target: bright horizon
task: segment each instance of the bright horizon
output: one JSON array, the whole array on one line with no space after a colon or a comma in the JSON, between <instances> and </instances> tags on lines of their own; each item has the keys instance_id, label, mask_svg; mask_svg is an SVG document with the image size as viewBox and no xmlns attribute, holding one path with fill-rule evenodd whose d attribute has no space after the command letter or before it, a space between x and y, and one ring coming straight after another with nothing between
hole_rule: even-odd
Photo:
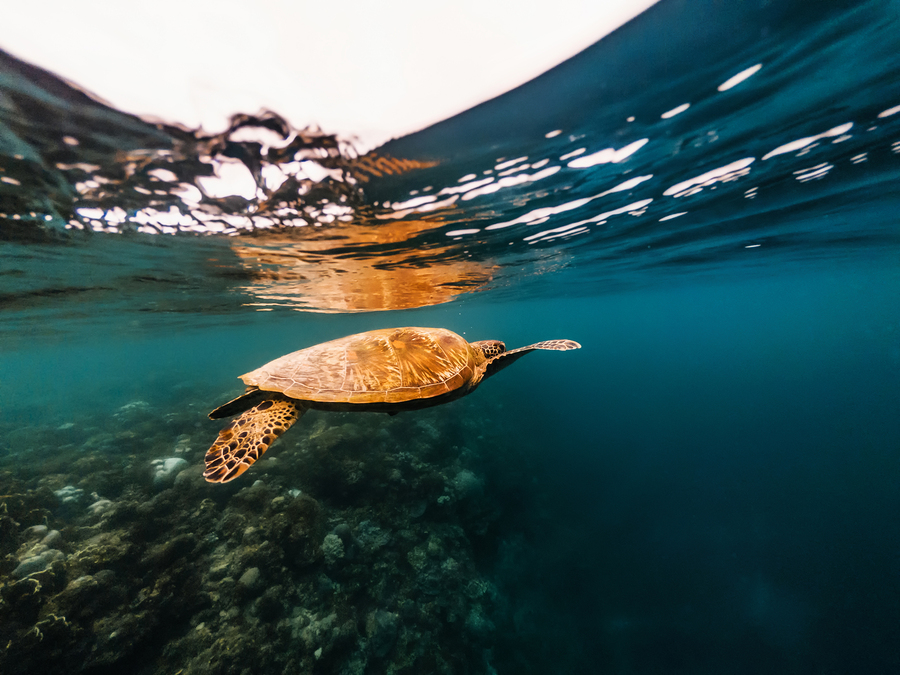
<instances>
[{"instance_id":1,"label":"bright horizon","mask_svg":"<svg viewBox=\"0 0 900 675\"><path fill-rule=\"evenodd\" d=\"M324 131L357 138L366 148L426 127L527 82L590 45L654 4L656 0L611 1L559 0L551 4L526 0L458 0L449 11L407 0L368 3L265 0L251 5L240 0L158 1L152 4L89 0L77 3L54 0L43 3L17 3L5 11L0 30L0 48L69 80L127 112L214 131L223 130L230 114L269 108L299 127L317 123Z\"/></svg>"}]
</instances>

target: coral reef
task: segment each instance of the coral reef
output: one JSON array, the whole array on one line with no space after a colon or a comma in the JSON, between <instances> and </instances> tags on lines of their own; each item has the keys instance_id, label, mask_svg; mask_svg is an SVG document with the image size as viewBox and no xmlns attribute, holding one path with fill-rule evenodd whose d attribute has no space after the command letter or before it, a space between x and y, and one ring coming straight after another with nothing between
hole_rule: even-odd
<instances>
[{"instance_id":1,"label":"coral reef","mask_svg":"<svg viewBox=\"0 0 900 675\"><path fill-rule=\"evenodd\" d=\"M9 675L39 672L160 674L167 673L493 673L492 648L504 603L479 558L500 515L487 489L474 415L466 415L464 407L396 416L309 413L302 432L276 446L242 479L226 485L211 485L202 479L202 456L215 424L198 422L197 410L163 414L136 400L102 420L85 419L51 428L5 429L3 435L16 441L0 451L0 670Z\"/></svg>"}]
</instances>

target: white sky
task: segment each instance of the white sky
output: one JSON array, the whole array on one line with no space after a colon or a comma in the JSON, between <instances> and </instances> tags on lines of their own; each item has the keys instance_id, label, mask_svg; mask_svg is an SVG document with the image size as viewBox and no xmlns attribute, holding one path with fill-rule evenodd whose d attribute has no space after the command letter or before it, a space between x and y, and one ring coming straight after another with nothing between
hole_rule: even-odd
<instances>
[{"instance_id":1,"label":"white sky","mask_svg":"<svg viewBox=\"0 0 900 675\"><path fill-rule=\"evenodd\" d=\"M230 113L272 108L296 126L318 123L324 131L357 136L367 147L425 127L525 82L585 48L652 5L656 0L477 0L438 3L425 0L162 0L38 0L7 4L0 22L0 47L25 60L62 75L126 111L221 131Z\"/></svg>"}]
</instances>

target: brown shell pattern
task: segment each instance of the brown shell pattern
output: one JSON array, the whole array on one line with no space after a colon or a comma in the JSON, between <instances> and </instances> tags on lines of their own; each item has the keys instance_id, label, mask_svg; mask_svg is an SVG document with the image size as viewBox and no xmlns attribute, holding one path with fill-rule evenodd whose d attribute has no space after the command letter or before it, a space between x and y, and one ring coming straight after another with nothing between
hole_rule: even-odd
<instances>
[{"instance_id":1,"label":"brown shell pattern","mask_svg":"<svg viewBox=\"0 0 900 675\"><path fill-rule=\"evenodd\" d=\"M370 331L327 342L284 356L240 377L245 383L269 391L277 391L295 399L324 402L377 403L381 402L396 403L441 395L461 387L471 379L475 370L475 354L466 340L447 329L407 327Z\"/></svg>"}]
</instances>

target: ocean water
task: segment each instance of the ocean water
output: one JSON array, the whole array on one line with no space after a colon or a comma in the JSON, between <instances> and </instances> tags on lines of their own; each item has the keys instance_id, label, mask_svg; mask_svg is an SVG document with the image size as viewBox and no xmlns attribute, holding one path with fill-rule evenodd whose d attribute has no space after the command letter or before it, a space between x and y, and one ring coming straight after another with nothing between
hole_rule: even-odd
<instances>
[{"instance_id":1,"label":"ocean water","mask_svg":"<svg viewBox=\"0 0 900 675\"><path fill-rule=\"evenodd\" d=\"M131 117L44 71L0 55L0 672L110 673L868 673L900 673L900 9L897 1L725 3L702 0L664 0L636 19L535 81L439 124L367 152L315 128L298 129L271 111L238 117L218 135ZM242 477L223 486L203 481L203 455L224 423L205 414L243 391L237 376L293 350L359 331L403 325L448 327L470 340L501 339L511 348L554 337L578 340L580 351L533 353L455 403L397 415L309 412Z\"/></svg>"}]
</instances>

